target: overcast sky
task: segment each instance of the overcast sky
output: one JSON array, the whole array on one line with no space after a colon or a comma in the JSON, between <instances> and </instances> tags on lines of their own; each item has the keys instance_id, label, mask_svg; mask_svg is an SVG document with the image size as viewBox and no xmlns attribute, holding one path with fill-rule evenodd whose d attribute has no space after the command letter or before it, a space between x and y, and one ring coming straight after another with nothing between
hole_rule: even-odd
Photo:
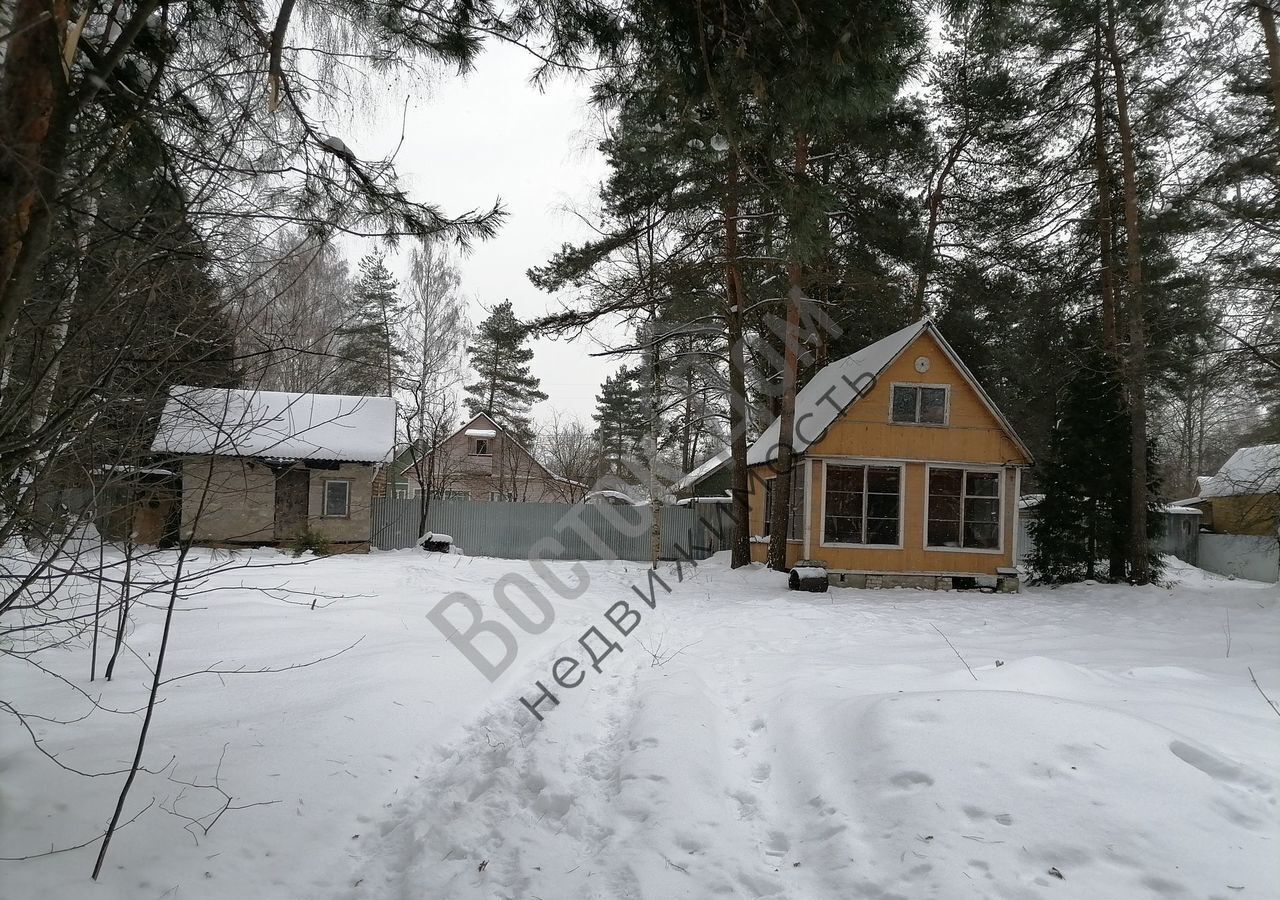
<instances>
[{"instance_id":1,"label":"overcast sky","mask_svg":"<svg viewBox=\"0 0 1280 900\"><path fill-rule=\"evenodd\" d=\"M607 167L595 146L595 131L587 103L588 85L559 78L540 91L528 85L533 59L520 49L494 43L478 61L475 71L463 78L449 73L424 88L405 81L383 86L371 80L372 89L385 91L370 107L380 110L371 122L348 126L355 132L342 137L357 155L371 159L393 152L399 139L406 92L410 98L404 140L396 165L413 199L439 204L448 215L486 207L500 197L509 217L496 238L479 244L458 263L474 323L486 316L482 308L510 298L519 317L527 319L555 305L553 298L534 287L524 274L529 267L545 263L563 242L581 240L589 232L566 208L590 208ZM620 363L587 357L609 336L602 333L593 341L536 341L532 368L550 399L533 410L542 421L558 409L588 422L601 381ZM353 271L360 255L374 245L349 245ZM408 247L403 246L397 274L406 275Z\"/></svg>"}]
</instances>

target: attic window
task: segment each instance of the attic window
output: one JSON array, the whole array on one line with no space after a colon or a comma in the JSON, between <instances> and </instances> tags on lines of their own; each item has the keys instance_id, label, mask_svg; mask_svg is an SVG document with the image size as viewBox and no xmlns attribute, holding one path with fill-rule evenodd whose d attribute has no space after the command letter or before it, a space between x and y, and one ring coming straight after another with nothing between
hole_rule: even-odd
<instances>
[{"instance_id":1,"label":"attic window","mask_svg":"<svg viewBox=\"0 0 1280 900\"><path fill-rule=\"evenodd\" d=\"M945 425L947 421L948 405L948 387L944 385L933 386L915 385L893 385L891 418L894 423L909 424Z\"/></svg>"},{"instance_id":2,"label":"attic window","mask_svg":"<svg viewBox=\"0 0 1280 900\"><path fill-rule=\"evenodd\" d=\"M488 438L477 438L474 442L473 454L476 455L486 456L490 455L489 444Z\"/></svg>"}]
</instances>

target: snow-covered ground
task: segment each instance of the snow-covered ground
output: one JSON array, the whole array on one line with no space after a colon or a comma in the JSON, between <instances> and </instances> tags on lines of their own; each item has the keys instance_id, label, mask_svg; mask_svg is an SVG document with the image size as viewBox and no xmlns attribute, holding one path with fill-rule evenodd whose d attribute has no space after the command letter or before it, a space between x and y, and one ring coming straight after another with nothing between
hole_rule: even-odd
<instances>
[{"instance_id":1,"label":"snow-covered ground","mask_svg":"<svg viewBox=\"0 0 1280 900\"><path fill-rule=\"evenodd\" d=\"M87 881L96 846L0 865L0 895L15 898L458 898L1124 898L1273 898L1280 894L1280 718L1252 682L1280 701L1280 589L1177 568L1172 589L1083 586L1006 595L888 590L787 593L783 576L757 569L732 571L718 558L693 569L649 610L630 589L645 577L637 563L585 563L591 586L577 599L556 601L557 622L539 636L522 635L517 663L492 685L427 621L427 611L450 591L467 591L494 617L493 584L507 571L536 577L524 563L407 552L320 559L298 567L271 553L216 575L177 618L167 673L288 667L353 649L318 664L267 674L196 674L165 685L145 761L157 773L140 775L124 818L155 804L116 836L100 883ZM57 769L8 716L0 733L0 857L18 857L78 844L101 832L123 776L85 778ZM539 723L518 703L566 652L585 660L576 640L621 598L644 612L644 622L575 689L555 689L561 702ZM62 763L84 770L117 770L130 758L139 715L98 713L73 726L30 721ZM160 626L160 611L145 609L114 683L87 682L88 650L69 646L43 662L116 710L140 706ZM88 704L60 679L10 658L0 668L3 699L31 713L69 720ZM206 834L188 819L215 812L227 801L215 791L179 783L207 783L216 775L234 806ZM549 566L572 583L571 563Z\"/></svg>"}]
</instances>

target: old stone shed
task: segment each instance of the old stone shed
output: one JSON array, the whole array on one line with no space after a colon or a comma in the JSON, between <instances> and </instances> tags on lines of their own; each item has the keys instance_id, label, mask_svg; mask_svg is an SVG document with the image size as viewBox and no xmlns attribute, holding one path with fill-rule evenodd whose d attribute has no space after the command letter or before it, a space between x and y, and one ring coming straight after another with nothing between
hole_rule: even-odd
<instances>
[{"instance_id":1,"label":"old stone shed","mask_svg":"<svg viewBox=\"0 0 1280 900\"><path fill-rule=\"evenodd\" d=\"M308 533L328 542L333 550L367 550L370 542L370 508L374 478L392 458L395 434L395 402L389 398L182 387L172 387L152 448L167 466L181 472L180 538L204 545L233 546L289 545Z\"/></svg>"}]
</instances>

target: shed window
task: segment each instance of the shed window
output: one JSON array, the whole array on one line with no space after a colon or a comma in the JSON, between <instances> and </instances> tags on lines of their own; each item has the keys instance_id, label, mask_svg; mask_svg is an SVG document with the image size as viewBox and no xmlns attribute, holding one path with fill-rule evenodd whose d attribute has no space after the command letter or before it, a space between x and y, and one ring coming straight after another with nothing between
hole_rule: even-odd
<instances>
[{"instance_id":1,"label":"shed window","mask_svg":"<svg viewBox=\"0 0 1280 900\"><path fill-rule=\"evenodd\" d=\"M346 480L328 480L324 482L323 505L323 517L349 517L349 496L350 482Z\"/></svg>"},{"instance_id":2,"label":"shed window","mask_svg":"<svg viewBox=\"0 0 1280 900\"><path fill-rule=\"evenodd\" d=\"M928 527L927 543L929 547L979 549L993 549L998 548L1001 524L1000 472L954 468L929 468Z\"/></svg>"},{"instance_id":3,"label":"shed window","mask_svg":"<svg viewBox=\"0 0 1280 900\"><path fill-rule=\"evenodd\" d=\"M792 540L802 540L805 509L805 481L803 469L797 466L792 469L791 482L791 492L787 539ZM765 482L764 520L762 533L766 536L770 535L773 514L775 477Z\"/></svg>"},{"instance_id":4,"label":"shed window","mask_svg":"<svg viewBox=\"0 0 1280 900\"><path fill-rule=\"evenodd\" d=\"M900 524L901 469L895 466L867 466L827 465L825 480L823 544L894 545L899 544Z\"/></svg>"},{"instance_id":5,"label":"shed window","mask_svg":"<svg viewBox=\"0 0 1280 900\"><path fill-rule=\"evenodd\" d=\"M892 422L902 424L920 424L941 425L946 424L947 414L947 387L940 386L894 385L892 396Z\"/></svg>"}]
</instances>

